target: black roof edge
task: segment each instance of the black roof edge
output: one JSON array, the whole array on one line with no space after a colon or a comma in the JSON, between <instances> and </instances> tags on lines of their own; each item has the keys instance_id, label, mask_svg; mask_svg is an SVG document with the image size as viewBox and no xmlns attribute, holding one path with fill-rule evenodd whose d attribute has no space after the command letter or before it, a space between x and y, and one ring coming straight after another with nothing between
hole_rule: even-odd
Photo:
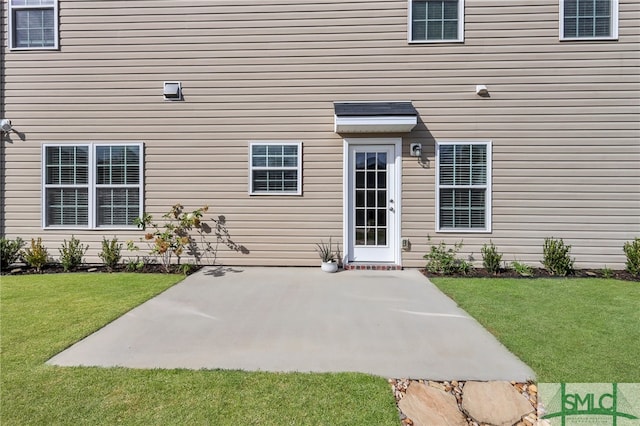
<instances>
[{"instance_id":1,"label":"black roof edge","mask_svg":"<svg viewBox=\"0 0 640 426\"><path fill-rule=\"evenodd\" d=\"M418 114L411 102L407 101L403 101L399 102L334 102L335 115L340 116L417 116Z\"/></svg>"}]
</instances>

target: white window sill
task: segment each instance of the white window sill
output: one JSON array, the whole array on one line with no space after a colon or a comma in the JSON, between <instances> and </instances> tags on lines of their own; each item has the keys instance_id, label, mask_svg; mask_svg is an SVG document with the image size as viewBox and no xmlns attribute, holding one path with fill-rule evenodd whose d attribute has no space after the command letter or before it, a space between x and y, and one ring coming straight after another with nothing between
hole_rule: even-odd
<instances>
[{"instance_id":1,"label":"white window sill","mask_svg":"<svg viewBox=\"0 0 640 426\"><path fill-rule=\"evenodd\" d=\"M434 232L441 233L492 233L491 229L483 228L484 229L466 228L448 228L444 229L436 229L436 231Z\"/></svg>"},{"instance_id":2,"label":"white window sill","mask_svg":"<svg viewBox=\"0 0 640 426\"><path fill-rule=\"evenodd\" d=\"M614 37L583 37L567 38L563 37L558 40L561 42L576 42L603 41L618 41L618 37Z\"/></svg>"},{"instance_id":3,"label":"white window sill","mask_svg":"<svg viewBox=\"0 0 640 426\"><path fill-rule=\"evenodd\" d=\"M451 43L462 44L464 43L464 39L452 39L448 40L408 40L408 43L417 45L422 44L442 44Z\"/></svg>"}]
</instances>

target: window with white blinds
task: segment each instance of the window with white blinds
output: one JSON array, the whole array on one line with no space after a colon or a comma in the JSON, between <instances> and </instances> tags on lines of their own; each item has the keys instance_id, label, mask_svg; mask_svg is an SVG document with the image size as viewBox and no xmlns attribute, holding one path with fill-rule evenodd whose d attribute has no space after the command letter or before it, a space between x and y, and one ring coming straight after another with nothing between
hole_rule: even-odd
<instances>
[{"instance_id":1,"label":"window with white blinds","mask_svg":"<svg viewBox=\"0 0 640 426\"><path fill-rule=\"evenodd\" d=\"M44 151L45 165L44 175L45 181L45 198L46 214L45 223L49 226L58 226L87 227L89 223L89 146L47 146Z\"/></svg>"},{"instance_id":2,"label":"window with white blinds","mask_svg":"<svg viewBox=\"0 0 640 426\"><path fill-rule=\"evenodd\" d=\"M411 42L431 42L454 41L463 41L464 17L464 0L410 0L409 18L410 26L409 37Z\"/></svg>"},{"instance_id":3,"label":"window with white blinds","mask_svg":"<svg viewBox=\"0 0 640 426\"><path fill-rule=\"evenodd\" d=\"M490 231L491 181L491 145L490 141L476 142L463 142L437 141L437 231L467 231L486 232Z\"/></svg>"},{"instance_id":4,"label":"window with white blinds","mask_svg":"<svg viewBox=\"0 0 640 426\"><path fill-rule=\"evenodd\" d=\"M565 40L576 39L613 39L617 38L618 14L618 0L560 0L560 37Z\"/></svg>"},{"instance_id":5,"label":"window with white blinds","mask_svg":"<svg viewBox=\"0 0 640 426\"><path fill-rule=\"evenodd\" d=\"M257 195L261 194L266 195L274 194L285 195L301 195L301 152L302 146L301 142L251 142L250 147L250 194Z\"/></svg>"},{"instance_id":6,"label":"window with white blinds","mask_svg":"<svg viewBox=\"0 0 640 426\"><path fill-rule=\"evenodd\" d=\"M127 227L134 226L134 219L142 215L142 185L143 165L141 144L127 144L115 145L90 144L86 145L43 145L43 161L44 227L94 228L105 227Z\"/></svg>"},{"instance_id":7,"label":"window with white blinds","mask_svg":"<svg viewBox=\"0 0 640 426\"><path fill-rule=\"evenodd\" d=\"M58 0L9 0L9 27L10 45L11 49L58 49Z\"/></svg>"}]
</instances>

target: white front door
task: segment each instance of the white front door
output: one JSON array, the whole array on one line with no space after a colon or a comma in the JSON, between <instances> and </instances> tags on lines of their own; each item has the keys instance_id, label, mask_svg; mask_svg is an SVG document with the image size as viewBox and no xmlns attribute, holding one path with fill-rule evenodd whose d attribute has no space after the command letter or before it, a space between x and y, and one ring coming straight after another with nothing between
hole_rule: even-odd
<instances>
[{"instance_id":1,"label":"white front door","mask_svg":"<svg viewBox=\"0 0 640 426\"><path fill-rule=\"evenodd\" d=\"M397 198L399 177L395 175L399 169L399 159L395 155L401 150L399 140L393 139L346 139L345 190L345 249L348 262L379 263L398 263L397 242L398 235L399 205Z\"/></svg>"}]
</instances>

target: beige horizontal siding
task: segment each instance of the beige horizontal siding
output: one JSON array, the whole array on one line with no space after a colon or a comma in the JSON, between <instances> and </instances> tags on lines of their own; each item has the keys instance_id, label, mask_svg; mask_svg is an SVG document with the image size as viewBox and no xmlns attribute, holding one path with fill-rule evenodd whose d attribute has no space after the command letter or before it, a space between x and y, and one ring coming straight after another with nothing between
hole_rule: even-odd
<instances>
[{"instance_id":1,"label":"beige horizontal siding","mask_svg":"<svg viewBox=\"0 0 640 426\"><path fill-rule=\"evenodd\" d=\"M90 245L89 259L96 262L102 236L139 241L141 230L41 230L41 147L42 143L143 142L145 147L145 209L158 218L178 201L191 210L209 203L212 215L225 214L233 240L249 249L248 255L221 250L219 259L227 264L316 265L314 243L321 239L342 240L342 137L333 133L333 101L411 100L420 113L421 124L403 140L402 236L411 239L411 251L403 253L404 266L420 267L431 243L464 241L463 254L480 261L480 247L491 239L509 260L539 264L544 237L562 238L570 245L578 266L623 268L622 243L640 235L640 27L640 0L620 0L619 41L558 41L558 0L528 1L466 0L465 43L407 44L407 0L244 1L140 0L135 2L60 0L60 50L56 52L4 52L2 102L3 113L23 136L14 135L2 148L4 197L0 232L12 237L43 237L52 252L72 233ZM435 139L493 140L493 230L488 234L435 233ZM248 196L248 142L254 140L303 141L303 196ZM182 80L185 102L163 102L162 81ZM421 142L428 161L423 166L407 154L409 142ZM487 84L491 97L483 100L475 95L475 84Z\"/></svg>"}]
</instances>

